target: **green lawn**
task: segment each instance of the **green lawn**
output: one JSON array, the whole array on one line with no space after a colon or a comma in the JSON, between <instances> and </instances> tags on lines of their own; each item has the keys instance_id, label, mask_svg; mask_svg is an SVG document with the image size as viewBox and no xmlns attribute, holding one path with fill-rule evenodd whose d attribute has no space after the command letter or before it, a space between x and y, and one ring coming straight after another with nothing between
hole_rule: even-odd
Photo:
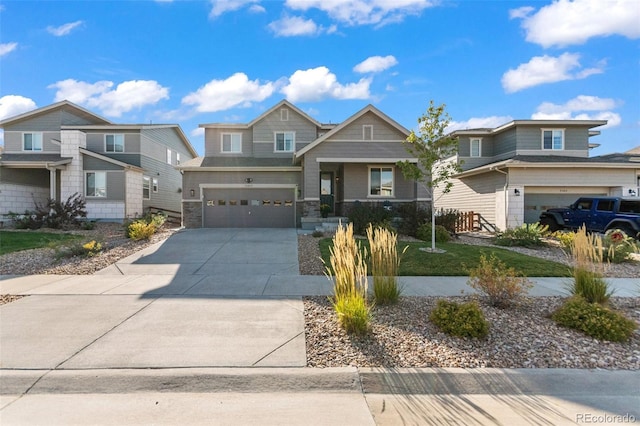
<instances>
[{"instance_id":1,"label":"green lawn","mask_svg":"<svg viewBox=\"0 0 640 426\"><path fill-rule=\"evenodd\" d=\"M80 239L81 237L76 235L55 233L36 232L0 231L0 255L13 252L37 248L56 246L72 240Z\"/></svg>"},{"instance_id":2,"label":"green lawn","mask_svg":"<svg viewBox=\"0 0 640 426\"><path fill-rule=\"evenodd\" d=\"M513 267L528 277L547 277L570 276L569 268L563 264L525 255L500 248L467 245L454 243L438 243L436 247L446 250L446 253L438 254L427 253L419 250L420 247L430 247L430 242L413 242L409 243L399 242L399 253L407 245L409 246L406 252L402 255L399 275L404 276L468 276L467 268L472 268L478 265L480 256L484 253L487 257L492 253L509 267ZM319 243L322 256L326 264L329 265L329 249L332 239L321 239ZM359 240L364 246L368 248L367 240Z\"/></svg>"}]
</instances>

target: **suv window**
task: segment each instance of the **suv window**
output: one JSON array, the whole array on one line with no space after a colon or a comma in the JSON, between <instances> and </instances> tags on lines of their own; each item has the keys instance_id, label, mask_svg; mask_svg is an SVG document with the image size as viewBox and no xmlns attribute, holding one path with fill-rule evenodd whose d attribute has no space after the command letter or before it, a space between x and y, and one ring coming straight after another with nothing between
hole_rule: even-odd
<instances>
[{"instance_id":1,"label":"suv window","mask_svg":"<svg viewBox=\"0 0 640 426\"><path fill-rule=\"evenodd\" d=\"M580 200L576 205L576 209L583 210L590 210L592 205L592 200Z\"/></svg>"},{"instance_id":2,"label":"suv window","mask_svg":"<svg viewBox=\"0 0 640 426\"><path fill-rule=\"evenodd\" d=\"M640 200L637 201L633 200L622 200L620 204L620 208L619 211L625 213L640 213Z\"/></svg>"},{"instance_id":3,"label":"suv window","mask_svg":"<svg viewBox=\"0 0 640 426\"><path fill-rule=\"evenodd\" d=\"M612 212L614 209L615 200L599 200L597 206L596 211L601 211Z\"/></svg>"}]
</instances>

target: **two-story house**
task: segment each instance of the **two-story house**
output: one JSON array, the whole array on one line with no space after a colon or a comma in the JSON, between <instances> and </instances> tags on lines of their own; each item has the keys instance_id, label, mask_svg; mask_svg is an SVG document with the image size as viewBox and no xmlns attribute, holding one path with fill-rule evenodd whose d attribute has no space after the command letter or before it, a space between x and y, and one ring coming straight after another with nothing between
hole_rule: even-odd
<instances>
[{"instance_id":1,"label":"two-story house","mask_svg":"<svg viewBox=\"0 0 640 426\"><path fill-rule=\"evenodd\" d=\"M523 224L537 222L541 212L549 208L567 206L583 195L630 195L636 193L640 174L640 163L632 161L632 156L608 156L588 157L591 146L590 138L601 133L593 129L608 123L601 120L515 120L496 128L463 130L455 131L451 135L459 139L459 151L457 156L448 161L460 161L463 171L454 177L452 190L446 195L436 189L434 196L436 208L479 212L485 221L502 230Z\"/></svg>"},{"instance_id":2,"label":"two-story house","mask_svg":"<svg viewBox=\"0 0 640 426\"><path fill-rule=\"evenodd\" d=\"M430 200L423 189L414 182L405 180L396 165L397 161L409 159L403 143L409 134L408 130L371 105L367 106L339 124L324 124L317 121L286 100L283 100L247 124L218 123L200 125L205 131L205 155L177 166L183 173L183 223L188 227L299 227L304 218L320 217L320 204L328 205L334 215L345 215L354 203L399 203L416 201L427 204Z\"/></svg>"},{"instance_id":3,"label":"two-story house","mask_svg":"<svg viewBox=\"0 0 640 426\"><path fill-rule=\"evenodd\" d=\"M181 208L181 175L174 166L198 156L178 124L146 125L116 124L68 101L62 101L57 103L0 121L0 128L4 129L4 151L0 159L0 216L12 212L19 213L34 209L36 203L44 204L48 198L64 201L76 193L85 197L88 218L117 221L142 215L150 208L179 212Z\"/></svg>"}]
</instances>

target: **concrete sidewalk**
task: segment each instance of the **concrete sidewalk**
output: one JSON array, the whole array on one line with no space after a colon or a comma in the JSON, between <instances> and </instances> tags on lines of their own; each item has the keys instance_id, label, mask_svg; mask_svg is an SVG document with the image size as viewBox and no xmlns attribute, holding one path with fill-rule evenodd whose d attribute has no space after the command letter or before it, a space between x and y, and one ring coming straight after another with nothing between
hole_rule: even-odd
<instances>
[{"instance_id":1,"label":"concrete sidewalk","mask_svg":"<svg viewBox=\"0 0 640 426\"><path fill-rule=\"evenodd\" d=\"M0 276L0 294L30 295L0 307L0 425L19 424L229 424L344 425L447 424L560 424L621 422L631 416L640 422L640 373L631 371L450 369L403 369L307 368L302 295L331 295L332 286L325 276L302 276L298 274L296 230L230 230L181 231L166 241L139 252L92 276ZM465 277L400 277L405 296L454 296L472 292ZM564 278L535 278L531 296L566 295ZM610 279L618 296L639 296L638 279Z\"/></svg>"}]
</instances>

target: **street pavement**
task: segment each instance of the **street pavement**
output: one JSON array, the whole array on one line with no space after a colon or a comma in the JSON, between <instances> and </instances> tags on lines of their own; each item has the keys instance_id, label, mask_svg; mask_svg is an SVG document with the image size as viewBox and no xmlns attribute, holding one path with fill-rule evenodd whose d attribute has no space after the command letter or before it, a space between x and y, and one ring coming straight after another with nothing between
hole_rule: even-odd
<instances>
[{"instance_id":1,"label":"street pavement","mask_svg":"<svg viewBox=\"0 0 640 426\"><path fill-rule=\"evenodd\" d=\"M25 294L30 296L0 307L0 425L19 424L222 424L344 425L449 424L614 424L633 419L640 423L640 373L635 371L540 369L360 369L352 367L320 369L307 368L301 295L330 295L331 285L325 276L302 276L298 274L296 229L211 229L181 231L162 243L149 247L91 276L0 276L0 294ZM446 296L473 292L463 277L401 277L405 295ZM564 278L535 278L531 295L566 295ZM638 279L619 279L610 281L618 296L638 296Z\"/></svg>"}]
</instances>

